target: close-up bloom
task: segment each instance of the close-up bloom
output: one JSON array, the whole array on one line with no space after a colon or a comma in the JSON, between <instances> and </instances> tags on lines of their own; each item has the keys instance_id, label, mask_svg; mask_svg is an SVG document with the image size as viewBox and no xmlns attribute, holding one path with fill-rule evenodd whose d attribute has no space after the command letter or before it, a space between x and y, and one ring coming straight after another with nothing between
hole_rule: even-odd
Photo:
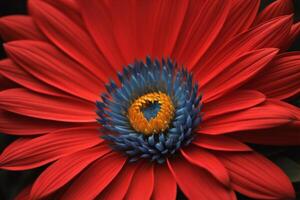
<instances>
[{"instance_id":1,"label":"close-up bloom","mask_svg":"<svg viewBox=\"0 0 300 200\"><path fill-rule=\"evenodd\" d=\"M186 198L194 200L235 200L239 194L255 199L296 199L294 188L288 176L274 163L254 149L252 145L293 146L300 145L300 108L289 103L289 99L300 93L300 52L286 52L300 33L300 23L294 22L292 0L278 0L261 9L259 0L71 0L28 0L28 15L13 15L0 18L0 35L3 39L7 58L0 61L0 133L19 137L0 154L0 169L15 171L28 170L44 166L39 176L18 195L15 199L61 199L65 200L120 199L154 199L173 200L180 190Z\"/></svg>"}]
</instances>

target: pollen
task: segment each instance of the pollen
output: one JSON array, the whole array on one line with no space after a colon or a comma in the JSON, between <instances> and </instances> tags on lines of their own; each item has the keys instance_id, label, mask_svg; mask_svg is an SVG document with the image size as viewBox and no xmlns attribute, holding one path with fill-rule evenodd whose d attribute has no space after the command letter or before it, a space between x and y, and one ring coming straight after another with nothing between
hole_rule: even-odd
<instances>
[{"instance_id":1,"label":"pollen","mask_svg":"<svg viewBox=\"0 0 300 200\"><path fill-rule=\"evenodd\" d=\"M169 128L169 125L174 116L175 109L173 105L172 101L170 97L164 93L160 92L152 92L154 93L149 93L142 96L135 100L131 105L128 110L128 118L132 127L138 132L148 135L160 133L164 132L165 130Z\"/></svg>"}]
</instances>

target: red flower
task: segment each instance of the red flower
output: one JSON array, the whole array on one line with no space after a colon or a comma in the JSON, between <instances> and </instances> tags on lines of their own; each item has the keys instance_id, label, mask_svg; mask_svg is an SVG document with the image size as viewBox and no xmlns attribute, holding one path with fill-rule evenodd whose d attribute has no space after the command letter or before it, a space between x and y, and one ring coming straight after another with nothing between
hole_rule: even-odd
<instances>
[{"instance_id":1,"label":"red flower","mask_svg":"<svg viewBox=\"0 0 300 200\"><path fill-rule=\"evenodd\" d=\"M274 145L300 145L300 110L284 101L300 92L300 52L283 53L300 33L300 23L293 24L291 0L277 0L258 14L259 0L217 0L213 1L197 0L184 1L162 0L153 1L141 0L106 1L96 0L29 0L29 16L9 16L0 19L0 34L6 41L5 48L9 58L0 62L1 91L0 96L0 132L22 136L4 150L0 157L0 168L8 170L26 170L52 163L34 182L19 195L17 199L39 199L45 197L52 199L151 199L175 199L177 185L189 199L218 200L236 199L235 191L256 199L295 199L294 190L288 178L278 167L243 143ZM169 57L179 63L179 67L172 61L160 61L148 59L145 63L135 60L144 60L147 55L153 58ZM189 70L181 69L181 63ZM121 67L132 63L129 67Z\"/></svg>"}]
</instances>

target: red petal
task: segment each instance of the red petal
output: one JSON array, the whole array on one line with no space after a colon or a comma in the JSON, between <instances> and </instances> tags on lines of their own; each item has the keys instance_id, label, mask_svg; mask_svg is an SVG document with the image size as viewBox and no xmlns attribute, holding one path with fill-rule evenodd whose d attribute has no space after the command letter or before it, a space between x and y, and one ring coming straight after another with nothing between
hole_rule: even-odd
<instances>
[{"instance_id":1,"label":"red petal","mask_svg":"<svg viewBox=\"0 0 300 200\"><path fill-rule=\"evenodd\" d=\"M291 122L297 118L293 112L281 106L270 101L266 101L266 102L259 106L251 108L246 110L219 116L215 117L203 122L198 132L202 133L214 135L232 132L236 131L261 129L274 127L282 125Z\"/></svg>"},{"instance_id":2,"label":"red petal","mask_svg":"<svg viewBox=\"0 0 300 200\"><path fill-rule=\"evenodd\" d=\"M90 0L88 1L76 0L76 3L79 5L82 16L85 22L87 28L97 45L111 65L112 66L119 70L118 71L122 69L122 65L127 64L123 58L120 50L115 40L115 37L112 28L113 22L112 24L111 14L109 11L108 7L105 2L106 1Z\"/></svg>"},{"instance_id":3,"label":"red petal","mask_svg":"<svg viewBox=\"0 0 300 200\"><path fill-rule=\"evenodd\" d=\"M144 162L141 166L139 166L135 173L133 177L125 198L125 199L129 200L134 199L142 200L146 200L150 199L154 186L154 179L153 164L148 162Z\"/></svg>"},{"instance_id":4,"label":"red petal","mask_svg":"<svg viewBox=\"0 0 300 200\"><path fill-rule=\"evenodd\" d=\"M30 74L9 59L5 59L0 61L0 73L7 78L23 86L36 92L39 92L45 94L56 96L64 96L65 94L60 91L41 81L35 78Z\"/></svg>"},{"instance_id":5,"label":"red petal","mask_svg":"<svg viewBox=\"0 0 300 200\"><path fill-rule=\"evenodd\" d=\"M61 4L66 6L66 7L75 11L81 10L80 9L78 5L77 6L76 0L57 0L57 2L61 3ZM53 2L52 0L51 2Z\"/></svg>"},{"instance_id":6,"label":"red petal","mask_svg":"<svg viewBox=\"0 0 300 200\"><path fill-rule=\"evenodd\" d=\"M287 125L278 127L271 129L252 131L251 133L247 132L243 132L234 134L234 137L244 142L257 144L270 145L288 146L291 145L300 145L300 126L290 124Z\"/></svg>"},{"instance_id":7,"label":"red petal","mask_svg":"<svg viewBox=\"0 0 300 200\"><path fill-rule=\"evenodd\" d=\"M261 93L257 91L253 90L236 90L226 95L211 102L207 103L204 104L202 111L204 113L203 118L203 120L206 120L212 117L228 113L247 109L255 106L265 101L266 100L265 96Z\"/></svg>"},{"instance_id":8,"label":"red petal","mask_svg":"<svg viewBox=\"0 0 300 200\"><path fill-rule=\"evenodd\" d=\"M5 41L20 40L24 39L35 40L46 40L46 39L42 33L38 29L34 23L31 17L27 16L18 15L14 15L12 16L7 16L0 18L0 34L3 40Z\"/></svg>"},{"instance_id":9,"label":"red petal","mask_svg":"<svg viewBox=\"0 0 300 200\"><path fill-rule=\"evenodd\" d=\"M188 1L174 1L170 0L158 1L147 1L143 2L127 0L119 2L113 1L108 1L108 8L111 15L112 30L117 44L126 62L125 64L132 63L136 59L143 59L149 54L154 57L170 56L178 35L183 20L187 9ZM144 46L144 43L149 44L151 39L152 45L150 46ZM151 28L150 33L144 33ZM141 52L147 53L142 56ZM145 35L151 36L147 39ZM146 21L141 21L146 17ZM142 6L142 10L140 10L140 6ZM146 40L139 40L144 39Z\"/></svg>"},{"instance_id":10,"label":"red petal","mask_svg":"<svg viewBox=\"0 0 300 200\"><path fill-rule=\"evenodd\" d=\"M103 141L99 136L99 132L96 127L81 127L77 128L62 129L33 139L20 139L8 146L2 153L0 157L0 166L2 169L15 170L24 170L33 168L41 166L48 163L72 153L97 145Z\"/></svg>"},{"instance_id":11,"label":"red petal","mask_svg":"<svg viewBox=\"0 0 300 200\"><path fill-rule=\"evenodd\" d=\"M64 13L67 16L74 22L78 24L80 26L84 27L84 23L82 18L80 15L79 11L80 9L76 2L76 0L58 0L54 1L50 0L43 0L47 3L53 6Z\"/></svg>"},{"instance_id":12,"label":"red petal","mask_svg":"<svg viewBox=\"0 0 300 200\"><path fill-rule=\"evenodd\" d=\"M11 89L0 92L0 107L5 110L31 117L66 122L96 122L95 106L91 103L83 101L73 98L69 97L67 98L63 97L59 97L47 96L32 92L28 90L21 88L17 88L15 89Z\"/></svg>"},{"instance_id":13,"label":"red petal","mask_svg":"<svg viewBox=\"0 0 300 200\"><path fill-rule=\"evenodd\" d=\"M211 153L207 151L204 149L194 146L190 146L185 149L180 151L182 152L181 153L185 159L189 161L190 163L200 167L206 170L217 179L220 183L224 184L224 186L230 186L230 180L229 175L223 164Z\"/></svg>"},{"instance_id":14,"label":"red petal","mask_svg":"<svg viewBox=\"0 0 300 200\"><path fill-rule=\"evenodd\" d=\"M266 69L256 76L253 80L248 83L245 87L250 88L255 88L263 93L267 96L271 98L281 99L285 99L295 95L300 92L300 52L289 52L291 53L282 54L277 57Z\"/></svg>"},{"instance_id":15,"label":"red petal","mask_svg":"<svg viewBox=\"0 0 300 200\"><path fill-rule=\"evenodd\" d=\"M270 48L281 47L282 43L287 37L290 31L292 23L292 16L283 16L270 21L254 28L246 32L240 34L236 36L223 47L217 50L214 55L198 63L195 69L195 76L202 86L207 83L219 73L224 70L224 68L239 56L244 53L252 50L264 48ZM202 75L205 74L205 76Z\"/></svg>"},{"instance_id":16,"label":"red petal","mask_svg":"<svg viewBox=\"0 0 300 200\"><path fill-rule=\"evenodd\" d=\"M94 74L101 80L105 83L110 79L107 78L115 76L114 72L106 61L102 54L99 52L92 39L84 29L77 24L70 18L64 14L64 9L61 11L49 4L44 1L36 0L30 0L29 3L29 8L32 15L37 24L48 38L66 53L84 66Z\"/></svg>"},{"instance_id":17,"label":"red petal","mask_svg":"<svg viewBox=\"0 0 300 200\"><path fill-rule=\"evenodd\" d=\"M188 199L207 200L223 200L232 199L232 192L220 183L209 173L205 170L200 168L197 166L191 164L184 159L179 157L171 161L168 161L168 165L170 170L174 176L180 188Z\"/></svg>"},{"instance_id":18,"label":"red petal","mask_svg":"<svg viewBox=\"0 0 300 200\"><path fill-rule=\"evenodd\" d=\"M197 1L190 1L189 7L184 21L181 28L172 57L176 58L177 62L185 64L189 68L193 67L204 54L218 35L220 31L223 26L230 9L231 5L230 1L224 0L217 0L213 1L207 1L200 3ZM164 34L164 30L160 30L160 34Z\"/></svg>"},{"instance_id":19,"label":"red petal","mask_svg":"<svg viewBox=\"0 0 300 200\"><path fill-rule=\"evenodd\" d=\"M105 187L109 185L111 181L115 178L122 168L126 161L124 157L118 153L112 152L103 157L99 159L84 171L72 184L60 200L72 200L77 199L83 197L86 199L94 199L100 192L104 190Z\"/></svg>"},{"instance_id":20,"label":"red petal","mask_svg":"<svg viewBox=\"0 0 300 200\"><path fill-rule=\"evenodd\" d=\"M16 41L5 44L5 48L11 58L18 64L31 74L37 78L51 85L64 91L77 96L93 102L97 99L99 94L104 89L103 83L97 79L95 75L92 74L83 67L70 59L61 52L59 51L53 46L48 43L37 41Z\"/></svg>"},{"instance_id":21,"label":"red petal","mask_svg":"<svg viewBox=\"0 0 300 200\"><path fill-rule=\"evenodd\" d=\"M31 191L31 199L40 199L52 193L60 188L66 184L71 180L89 165L94 161L99 158L111 151L111 149L105 144L98 147L86 150L80 151L60 159L53 164L48 167L37 179L34 184Z\"/></svg>"},{"instance_id":22,"label":"red petal","mask_svg":"<svg viewBox=\"0 0 300 200\"><path fill-rule=\"evenodd\" d=\"M289 49L289 48L298 37L299 37L300 33L300 22L297 23L292 25L289 35L281 48L283 52L284 51L285 51Z\"/></svg>"},{"instance_id":23,"label":"red petal","mask_svg":"<svg viewBox=\"0 0 300 200\"><path fill-rule=\"evenodd\" d=\"M255 18L260 4L260 0L237 0L232 2L232 7L220 32L217 37L208 50L201 58L201 62L202 62L208 58L212 57L217 51L217 50L221 48L236 35L245 31L249 28ZM199 65L194 65L197 66L201 66Z\"/></svg>"},{"instance_id":24,"label":"red petal","mask_svg":"<svg viewBox=\"0 0 300 200\"><path fill-rule=\"evenodd\" d=\"M254 24L255 25L263 23L272 19L280 16L285 15L293 14L294 10L293 1L291 0L277 0L268 5L257 17Z\"/></svg>"},{"instance_id":25,"label":"red petal","mask_svg":"<svg viewBox=\"0 0 300 200\"><path fill-rule=\"evenodd\" d=\"M267 49L263 49L251 51L244 54L239 57L226 67L221 73L217 74L215 78L214 78L201 89L205 95L203 101L208 102L213 100L230 91L234 90L240 86L252 77L262 69L274 58L278 51L278 49L269 48Z\"/></svg>"},{"instance_id":26,"label":"red petal","mask_svg":"<svg viewBox=\"0 0 300 200\"><path fill-rule=\"evenodd\" d=\"M177 189L176 182L173 176L165 164L161 165L162 164L156 164L154 170L154 187L151 199L156 200L175 200L176 198L176 193Z\"/></svg>"},{"instance_id":27,"label":"red petal","mask_svg":"<svg viewBox=\"0 0 300 200\"><path fill-rule=\"evenodd\" d=\"M138 164L134 163L133 164L129 163L127 163L122 169L120 173L117 176L105 189L99 196L100 197L96 199L100 199L107 200L105 199L115 200L124 199L129 187L134 174L138 166Z\"/></svg>"},{"instance_id":28,"label":"red petal","mask_svg":"<svg viewBox=\"0 0 300 200\"><path fill-rule=\"evenodd\" d=\"M224 151L252 151L248 146L242 143L237 140L227 136L218 135L214 136L201 134L198 134L196 138L192 143L200 147L213 150Z\"/></svg>"},{"instance_id":29,"label":"red petal","mask_svg":"<svg viewBox=\"0 0 300 200\"><path fill-rule=\"evenodd\" d=\"M232 183L232 187L239 192L253 198L258 199L294 199L295 195L292 184L286 175L274 164L262 156L254 152L249 152L247 153L220 153L218 157L224 164L229 171Z\"/></svg>"},{"instance_id":30,"label":"red petal","mask_svg":"<svg viewBox=\"0 0 300 200\"><path fill-rule=\"evenodd\" d=\"M0 111L0 132L7 134L18 135L30 135L43 134L51 132L60 129L64 128L68 128L76 126L79 126L79 124L71 123L67 123L51 121L32 118L19 115L1 110Z\"/></svg>"},{"instance_id":31,"label":"red petal","mask_svg":"<svg viewBox=\"0 0 300 200\"><path fill-rule=\"evenodd\" d=\"M274 99L270 99L267 101L269 101L278 106L283 107L291 112L296 117L299 122L300 118L300 108L286 102Z\"/></svg>"}]
</instances>

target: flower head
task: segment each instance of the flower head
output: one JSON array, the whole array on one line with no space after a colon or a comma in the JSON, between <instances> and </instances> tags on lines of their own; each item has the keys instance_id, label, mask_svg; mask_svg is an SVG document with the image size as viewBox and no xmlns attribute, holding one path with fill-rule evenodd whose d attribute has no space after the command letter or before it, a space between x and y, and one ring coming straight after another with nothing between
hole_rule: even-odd
<instances>
[{"instance_id":1,"label":"flower head","mask_svg":"<svg viewBox=\"0 0 300 200\"><path fill-rule=\"evenodd\" d=\"M177 187L190 199L217 200L236 199L235 191L255 199L295 199L295 192L289 179L276 165L249 147L248 143L271 145L300 145L300 110L284 101L300 92L300 52L283 53L300 33L300 23L293 24L292 14L293 6L291 0L277 0L259 13L260 0L221 0L211 1L199 0L179 1L159 0L155 1L139 0L106 1L96 0L83 1L79 0L29 0L29 16L6 16L0 19L0 34L5 41L5 49L9 58L0 61L0 80L11 87L0 89L0 132L21 136L6 148L0 156L0 168L7 170L26 170L49 164L32 185L28 186L17 198L24 199L115 199L176 199Z\"/></svg>"}]
</instances>

